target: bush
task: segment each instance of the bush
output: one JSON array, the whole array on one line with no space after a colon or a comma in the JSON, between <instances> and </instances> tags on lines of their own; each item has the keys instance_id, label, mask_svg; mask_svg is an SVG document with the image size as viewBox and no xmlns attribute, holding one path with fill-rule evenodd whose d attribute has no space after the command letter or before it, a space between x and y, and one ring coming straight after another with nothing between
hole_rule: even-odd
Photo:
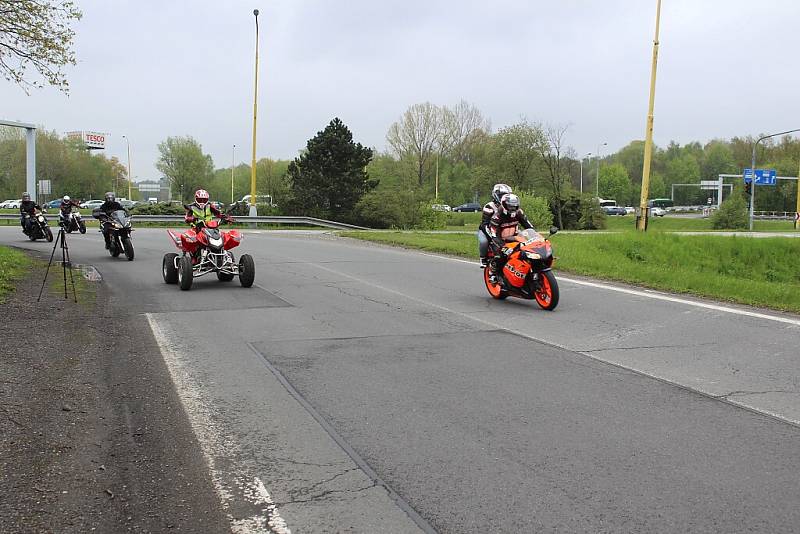
<instances>
[{"instance_id":1,"label":"bush","mask_svg":"<svg viewBox=\"0 0 800 534\"><path fill-rule=\"evenodd\" d=\"M437 211L432 209L433 202L419 203L419 219L415 227L420 229L429 230L437 230L446 228L448 218L446 212Z\"/></svg>"},{"instance_id":2,"label":"bush","mask_svg":"<svg viewBox=\"0 0 800 534\"><path fill-rule=\"evenodd\" d=\"M728 199L723 202L719 209L714 212L710 218L712 229L747 229L749 226L749 217L747 205L742 195L735 192Z\"/></svg>"},{"instance_id":3,"label":"bush","mask_svg":"<svg viewBox=\"0 0 800 534\"><path fill-rule=\"evenodd\" d=\"M599 201L595 198L585 196L581 198L581 216L579 220L579 228L587 230L604 229L606 228L606 215L600 206Z\"/></svg>"},{"instance_id":4,"label":"bush","mask_svg":"<svg viewBox=\"0 0 800 534\"><path fill-rule=\"evenodd\" d=\"M415 206L419 203L414 200L413 192L400 190L390 191L383 190L379 191L373 190L363 196L355 206L356 223L371 228L388 228L407 229L411 228L417 223L419 216L419 209Z\"/></svg>"},{"instance_id":5,"label":"bush","mask_svg":"<svg viewBox=\"0 0 800 534\"><path fill-rule=\"evenodd\" d=\"M520 199L520 205L528 219L536 230L547 232L553 224L553 215L550 210L548 200L544 198L535 196L528 194L522 193L518 195Z\"/></svg>"},{"instance_id":6,"label":"bush","mask_svg":"<svg viewBox=\"0 0 800 534\"><path fill-rule=\"evenodd\" d=\"M131 209L129 213L136 215L136 214L143 215L183 215L185 212L182 205L178 204L162 203L156 204L146 204L138 205Z\"/></svg>"}]
</instances>

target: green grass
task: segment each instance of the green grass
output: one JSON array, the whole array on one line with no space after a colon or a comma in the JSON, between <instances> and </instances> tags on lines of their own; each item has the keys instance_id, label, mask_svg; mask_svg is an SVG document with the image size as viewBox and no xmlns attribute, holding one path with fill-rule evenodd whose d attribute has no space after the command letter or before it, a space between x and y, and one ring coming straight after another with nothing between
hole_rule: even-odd
<instances>
[{"instance_id":1,"label":"green grass","mask_svg":"<svg viewBox=\"0 0 800 534\"><path fill-rule=\"evenodd\" d=\"M745 304L795 312L800 312L800 269L796 266L800 253L800 238L753 238L722 236L685 236L659 232L643 234L622 232L615 234L558 234L552 238L557 259L554 269L602 279L620 281L672 292L689 294ZM477 258L477 244L473 234L435 234L388 232L342 232L342 236L437 252Z\"/></svg>"},{"instance_id":2,"label":"green grass","mask_svg":"<svg viewBox=\"0 0 800 534\"><path fill-rule=\"evenodd\" d=\"M28 256L20 251L11 248L0 246L0 302L4 301L6 296L14 287L14 281L20 279L30 266L32 261Z\"/></svg>"},{"instance_id":3,"label":"green grass","mask_svg":"<svg viewBox=\"0 0 800 534\"><path fill-rule=\"evenodd\" d=\"M663 217L651 218L648 223L648 231L713 231L710 219L667 216ZM754 231L765 232L788 232L795 231L793 221L781 221L757 220L754 223ZM607 226L606 230L615 231L635 231L635 218L631 215L628 216L610 216L606 218Z\"/></svg>"}]
</instances>

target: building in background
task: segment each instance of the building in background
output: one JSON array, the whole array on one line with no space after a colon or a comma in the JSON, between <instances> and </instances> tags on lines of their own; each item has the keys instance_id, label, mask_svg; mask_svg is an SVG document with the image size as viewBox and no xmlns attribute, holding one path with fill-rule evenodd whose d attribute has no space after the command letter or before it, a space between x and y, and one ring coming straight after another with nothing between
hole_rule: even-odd
<instances>
[{"instance_id":1,"label":"building in background","mask_svg":"<svg viewBox=\"0 0 800 534\"><path fill-rule=\"evenodd\" d=\"M163 177L159 181L153 180L147 180L136 182L139 193L139 199L142 201L146 201L155 198L157 202L167 202L171 200L169 181Z\"/></svg>"}]
</instances>

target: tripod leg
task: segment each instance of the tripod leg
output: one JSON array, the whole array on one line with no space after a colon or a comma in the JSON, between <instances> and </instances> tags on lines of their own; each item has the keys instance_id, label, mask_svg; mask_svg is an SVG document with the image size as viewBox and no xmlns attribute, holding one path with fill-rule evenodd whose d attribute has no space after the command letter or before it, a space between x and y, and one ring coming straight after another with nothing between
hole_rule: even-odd
<instances>
[{"instance_id":1,"label":"tripod leg","mask_svg":"<svg viewBox=\"0 0 800 534\"><path fill-rule=\"evenodd\" d=\"M65 234L63 228L59 232L59 238L61 243L62 255L62 268L63 276L64 292L64 296L65 300L68 298L67 293L67 286L66 273L67 267L66 263L65 248L66 245L65 240Z\"/></svg>"},{"instance_id":2,"label":"tripod leg","mask_svg":"<svg viewBox=\"0 0 800 534\"><path fill-rule=\"evenodd\" d=\"M56 239L51 254L43 281L37 301L38 302L40 301L42 294L47 278L49 271L55 252L55 250L58 245L59 241Z\"/></svg>"},{"instance_id":3,"label":"tripod leg","mask_svg":"<svg viewBox=\"0 0 800 534\"><path fill-rule=\"evenodd\" d=\"M69 268L70 280L73 292L73 297L76 304L77 302L77 298L76 291L73 274L72 266L69 253L69 249L66 240L65 234L62 228L62 240L63 244L62 255L62 263L65 267L65 269ZM65 278L65 294L66 292L66 276Z\"/></svg>"}]
</instances>

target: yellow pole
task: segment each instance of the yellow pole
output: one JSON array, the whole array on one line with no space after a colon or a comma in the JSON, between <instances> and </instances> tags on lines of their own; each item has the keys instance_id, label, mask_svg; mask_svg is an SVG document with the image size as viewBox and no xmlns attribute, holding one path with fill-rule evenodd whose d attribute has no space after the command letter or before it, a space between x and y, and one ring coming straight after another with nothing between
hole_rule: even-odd
<instances>
[{"instance_id":1,"label":"yellow pole","mask_svg":"<svg viewBox=\"0 0 800 534\"><path fill-rule=\"evenodd\" d=\"M127 148L128 172L128 201L132 200L131 195L131 185L132 179L131 172L130 151L130 147L129 140L126 135L122 137L126 139Z\"/></svg>"},{"instance_id":2,"label":"yellow pole","mask_svg":"<svg viewBox=\"0 0 800 534\"><path fill-rule=\"evenodd\" d=\"M251 163L251 184L250 211L251 216L257 216L256 199L256 129L257 107L258 83L258 35L259 31L258 24L259 9L255 9L253 13L255 17L256 29L255 64L255 84L254 95L253 118L252 162Z\"/></svg>"},{"instance_id":3,"label":"yellow pole","mask_svg":"<svg viewBox=\"0 0 800 534\"><path fill-rule=\"evenodd\" d=\"M800 215L800 169L799 167L798 174L797 189L796 212L795 216L794 229L796 230L798 226L798 222L797 217L799 213Z\"/></svg>"},{"instance_id":4,"label":"yellow pole","mask_svg":"<svg viewBox=\"0 0 800 534\"><path fill-rule=\"evenodd\" d=\"M640 212L636 219L637 230L646 231L648 214L647 207L649 192L649 185L652 150L653 119L657 65L659 41L659 33L661 0L658 0L652 62L649 104L647 120L643 170L641 195L640 202Z\"/></svg>"}]
</instances>

